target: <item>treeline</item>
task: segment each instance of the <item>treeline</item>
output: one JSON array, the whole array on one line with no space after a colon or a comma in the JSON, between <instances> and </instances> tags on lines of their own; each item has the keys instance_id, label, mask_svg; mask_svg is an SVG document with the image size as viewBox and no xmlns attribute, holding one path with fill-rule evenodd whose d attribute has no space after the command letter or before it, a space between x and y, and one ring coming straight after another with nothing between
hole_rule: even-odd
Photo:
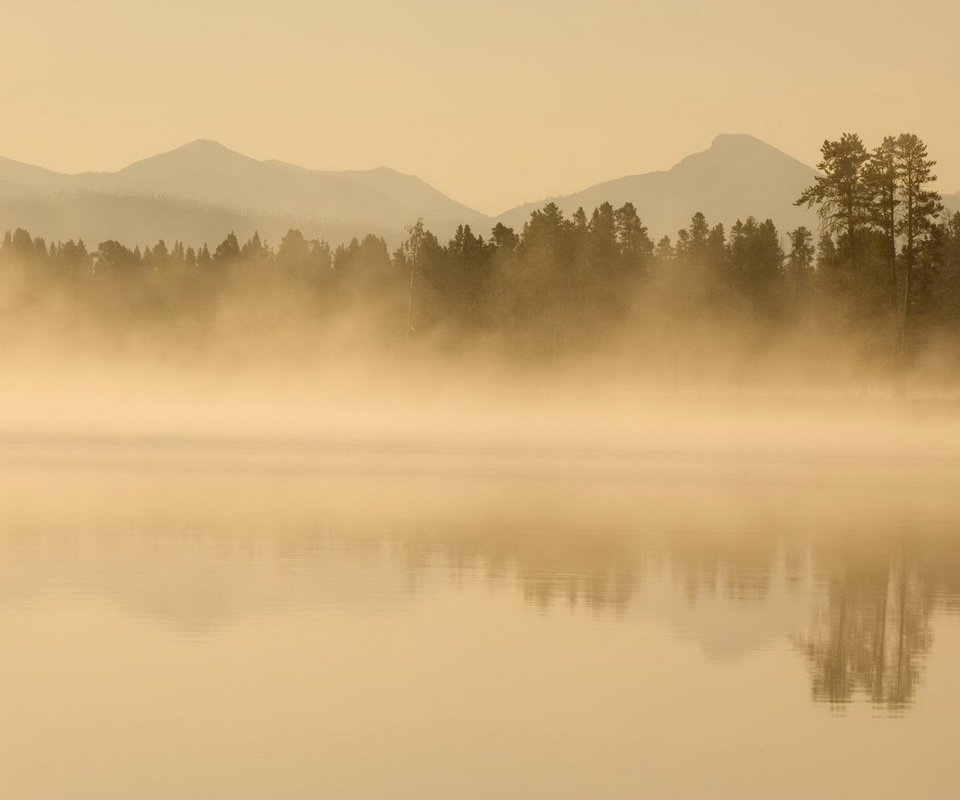
<instances>
[{"instance_id":1,"label":"treeline","mask_svg":"<svg viewBox=\"0 0 960 800\"><path fill-rule=\"evenodd\" d=\"M887 138L871 152L856 135L844 134L841 140L824 142L818 179L797 201L816 206L823 222L819 237L803 227L782 234L771 220L747 218L727 229L695 213L688 227L655 243L630 202L614 209L608 202L566 218L553 202L534 212L519 232L499 224L485 238L463 225L446 244L417 222L393 253L384 239L371 234L336 247L291 230L273 247L255 235L242 244L232 232L211 250L161 242L140 251L109 239L91 250L81 241L47 243L20 229L7 233L0 248L0 267L20 292L20 310L36 307L46 293L60 291L83 317L113 324L118 335L129 324L175 328L184 336L197 335L231 303L247 330L280 328L294 319L322 328L349 319L346 336L383 347L417 347L421 341L449 348L482 344L524 360L613 351L650 365L689 372L714 363L723 353L728 375L787 342L796 352L817 353L814 369L822 373L840 351L878 374L912 365L930 347L946 353L960 328L960 213L947 218L931 185L933 165L921 140L911 135Z\"/></svg>"}]
</instances>

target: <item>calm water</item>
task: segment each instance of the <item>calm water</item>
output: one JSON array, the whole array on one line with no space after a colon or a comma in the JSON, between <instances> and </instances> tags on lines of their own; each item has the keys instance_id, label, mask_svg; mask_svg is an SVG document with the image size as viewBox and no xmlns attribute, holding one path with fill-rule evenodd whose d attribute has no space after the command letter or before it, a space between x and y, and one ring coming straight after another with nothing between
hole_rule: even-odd
<instances>
[{"instance_id":1,"label":"calm water","mask_svg":"<svg viewBox=\"0 0 960 800\"><path fill-rule=\"evenodd\" d=\"M960 727L960 463L943 456L784 459L748 455L499 451L159 440L6 440L0 452L0 796L17 800L465 798L957 798L956 746Z\"/></svg>"}]
</instances>

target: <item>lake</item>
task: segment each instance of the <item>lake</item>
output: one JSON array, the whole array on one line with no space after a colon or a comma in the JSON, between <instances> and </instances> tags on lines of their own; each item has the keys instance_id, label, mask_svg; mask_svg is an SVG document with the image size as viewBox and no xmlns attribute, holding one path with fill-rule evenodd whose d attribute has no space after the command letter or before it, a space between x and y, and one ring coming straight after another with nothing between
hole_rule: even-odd
<instances>
[{"instance_id":1,"label":"lake","mask_svg":"<svg viewBox=\"0 0 960 800\"><path fill-rule=\"evenodd\" d=\"M383 442L9 435L0 442L0 795L17 800L537 798L956 798L956 744L960 723L960 461L952 449L779 454L762 448L669 450Z\"/></svg>"}]
</instances>

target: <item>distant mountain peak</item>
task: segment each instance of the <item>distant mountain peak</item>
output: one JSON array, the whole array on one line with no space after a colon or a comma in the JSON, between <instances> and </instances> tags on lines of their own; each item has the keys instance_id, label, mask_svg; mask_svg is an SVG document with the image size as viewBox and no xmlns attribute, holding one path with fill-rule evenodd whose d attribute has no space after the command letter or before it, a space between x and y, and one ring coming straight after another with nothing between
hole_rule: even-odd
<instances>
[{"instance_id":1,"label":"distant mountain peak","mask_svg":"<svg viewBox=\"0 0 960 800\"><path fill-rule=\"evenodd\" d=\"M199 138L186 143L179 148L181 150L194 149L229 150L223 144L215 140L203 138Z\"/></svg>"},{"instance_id":2,"label":"distant mountain peak","mask_svg":"<svg viewBox=\"0 0 960 800\"><path fill-rule=\"evenodd\" d=\"M768 143L749 134L737 133L721 133L714 138L709 149L698 155L705 155L709 154L721 157L768 159L772 158L788 160L797 164L803 164L799 160ZM811 169L806 165L802 165L806 169Z\"/></svg>"},{"instance_id":3,"label":"distant mountain peak","mask_svg":"<svg viewBox=\"0 0 960 800\"><path fill-rule=\"evenodd\" d=\"M812 168L774 146L749 134L733 133L724 133L715 137L708 149L690 154L677 163L671 171L691 172L695 174L704 169L726 169L743 172L772 169L776 171L787 170L801 172L805 175L813 172Z\"/></svg>"},{"instance_id":4,"label":"distant mountain peak","mask_svg":"<svg viewBox=\"0 0 960 800\"><path fill-rule=\"evenodd\" d=\"M120 174L137 175L157 169L184 168L190 170L245 164L257 164L256 160L228 148L219 142L208 139L196 139L171 150L134 162L119 172Z\"/></svg>"},{"instance_id":5,"label":"distant mountain peak","mask_svg":"<svg viewBox=\"0 0 960 800\"><path fill-rule=\"evenodd\" d=\"M168 241L181 240L194 244L214 239L232 228L240 236L250 236L254 229L275 240L291 227L299 227L306 236L325 238L337 244L361 233L375 232L399 240L405 227L420 218L441 237L452 234L457 224L485 222L485 216L451 199L416 176L403 174L387 167L359 170L320 171L278 161L247 157L212 139L198 138L170 150L139 160L115 172L98 172L64 175L0 158L0 220L11 227L25 227L44 238L111 238L143 245L162 238Z\"/></svg>"},{"instance_id":6,"label":"distant mountain peak","mask_svg":"<svg viewBox=\"0 0 960 800\"><path fill-rule=\"evenodd\" d=\"M571 214L579 205L588 210L606 201L616 205L631 202L651 232L657 235L670 234L687 225L694 212L703 212L710 222L720 222L729 225L748 216L771 218L786 231L801 224L811 228L817 223L809 210L795 206L794 201L812 180L815 170L775 147L751 135L738 133L724 133L715 137L709 148L686 156L668 170L631 175L602 182L575 193L554 199L565 214ZM503 213L497 220L516 228L521 227L533 209L539 207L544 201L522 205Z\"/></svg>"},{"instance_id":7,"label":"distant mountain peak","mask_svg":"<svg viewBox=\"0 0 960 800\"><path fill-rule=\"evenodd\" d=\"M739 133L720 133L713 140L710 147L711 150L732 147L755 147L759 146L768 149L776 149L762 140L749 134Z\"/></svg>"},{"instance_id":8,"label":"distant mountain peak","mask_svg":"<svg viewBox=\"0 0 960 800\"><path fill-rule=\"evenodd\" d=\"M211 156L224 155L236 156L247 158L237 151L232 150L221 143L211 139L197 138L161 155L184 154L191 154Z\"/></svg>"}]
</instances>

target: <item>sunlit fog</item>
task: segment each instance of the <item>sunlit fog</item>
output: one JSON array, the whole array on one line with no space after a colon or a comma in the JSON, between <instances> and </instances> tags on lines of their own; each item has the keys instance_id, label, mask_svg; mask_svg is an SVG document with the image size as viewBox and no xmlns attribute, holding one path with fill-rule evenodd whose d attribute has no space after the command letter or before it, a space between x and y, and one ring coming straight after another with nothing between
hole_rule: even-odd
<instances>
[{"instance_id":1,"label":"sunlit fog","mask_svg":"<svg viewBox=\"0 0 960 800\"><path fill-rule=\"evenodd\" d=\"M10 10L0 64L0 300L0 800L463 800L954 798L960 624L960 170L955 144L956 8L938 0L896 10L883 0L785 7L755 2L546 4L330 3L41 3Z\"/></svg>"}]
</instances>

